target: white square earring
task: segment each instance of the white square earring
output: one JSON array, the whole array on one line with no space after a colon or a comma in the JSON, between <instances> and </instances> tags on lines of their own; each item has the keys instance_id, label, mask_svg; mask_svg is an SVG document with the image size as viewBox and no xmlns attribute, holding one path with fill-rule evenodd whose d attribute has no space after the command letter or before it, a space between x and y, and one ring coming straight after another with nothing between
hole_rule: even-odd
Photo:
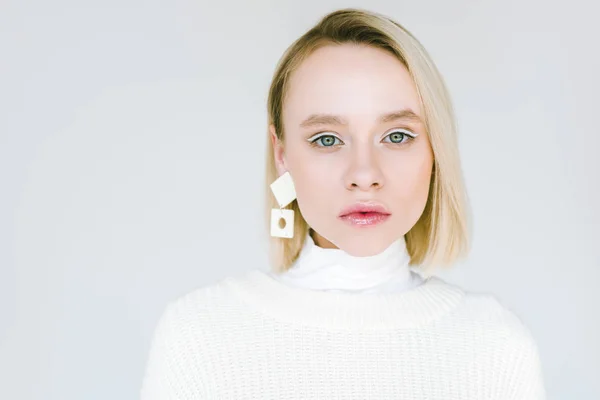
<instances>
[{"instance_id":1,"label":"white square earring","mask_svg":"<svg viewBox=\"0 0 600 400\"><path fill-rule=\"evenodd\" d=\"M272 237L292 238L294 233L294 211L290 209L282 209L296 199L296 195L294 183L288 170L273 182L270 187L280 208L271 210L271 228L270 233Z\"/></svg>"},{"instance_id":2,"label":"white square earring","mask_svg":"<svg viewBox=\"0 0 600 400\"><path fill-rule=\"evenodd\" d=\"M275 237L288 238L292 238L294 233L294 211L289 209L271 209L271 228L270 232L271 236Z\"/></svg>"}]
</instances>

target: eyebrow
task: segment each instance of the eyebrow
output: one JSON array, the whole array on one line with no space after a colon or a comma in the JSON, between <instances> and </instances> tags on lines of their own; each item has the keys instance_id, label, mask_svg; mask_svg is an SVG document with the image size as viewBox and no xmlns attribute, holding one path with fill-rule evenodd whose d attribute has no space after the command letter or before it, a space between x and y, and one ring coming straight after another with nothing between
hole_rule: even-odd
<instances>
[{"instance_id":1,"label":"eyebrow","mask_svg":"<svg viewBox=\"0 0 600 400\"><path fill-rule=\"evenodd\" d=\"M300 123L300 127L304 128L313 126L324 125L348 125L347 120L340 116L329 114L313 114ZM378 122L385 123L400 120L408 120L414 122L422 123L421 119L415 112L410 109L403 109L384 114L378 118Z\"/></svg>"}]
</instances>

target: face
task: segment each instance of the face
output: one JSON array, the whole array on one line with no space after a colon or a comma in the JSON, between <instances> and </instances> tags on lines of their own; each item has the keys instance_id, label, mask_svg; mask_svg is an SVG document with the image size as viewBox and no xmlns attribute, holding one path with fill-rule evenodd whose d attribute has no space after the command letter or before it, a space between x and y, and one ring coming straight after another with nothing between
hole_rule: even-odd
<instances>
[{"instance_id":1,"label":"face","mask_svg":"<svg viewBox=\"0 0 600 400\"><path fill-rule=\"evenodd\" d=\"M278 173L289 171L295 185L298 205L303 216L314 232L313 237L318 247L339 248L354 256L370 256L382 251L410 230L421 216L427 200L433 164L433 155L425 127L415 85L403 64L392 54L373 47L344 44L324 46L309 56L291 76L283 110L283 123L285 138L283 142L276 140L274 128L270 127Z\"/></svg>"}]
</instances>

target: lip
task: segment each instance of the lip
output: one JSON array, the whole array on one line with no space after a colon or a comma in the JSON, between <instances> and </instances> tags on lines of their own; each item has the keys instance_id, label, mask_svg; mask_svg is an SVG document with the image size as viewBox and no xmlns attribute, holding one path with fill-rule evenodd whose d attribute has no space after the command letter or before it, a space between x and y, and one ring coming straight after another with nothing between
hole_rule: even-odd
<instances>
[{"instance_id":1,"label":"lip","mask_svg":"<svg viewBox=\"0 0 600 400\"><path fill-rule=\"evenodd\" d=\"M375 202L358 202L345 208L340 212L339 217L343 217L350 214L359 213L376 213L384 215L389 215L391 214L386 207L379 203Z\"/></svg>"},{"instance_id":2,"label":"lip","mask_svg":"<svg viewBox=\"0 0 600 400\"><path fill-rule=\"evenodd\" d=\"M366 227L376 225L385 221L389 218L391 214L386 207L381 204L373 202L359 202L347 207L340 213L339 218L353 226Z\"/></svg>"}]
</instances>

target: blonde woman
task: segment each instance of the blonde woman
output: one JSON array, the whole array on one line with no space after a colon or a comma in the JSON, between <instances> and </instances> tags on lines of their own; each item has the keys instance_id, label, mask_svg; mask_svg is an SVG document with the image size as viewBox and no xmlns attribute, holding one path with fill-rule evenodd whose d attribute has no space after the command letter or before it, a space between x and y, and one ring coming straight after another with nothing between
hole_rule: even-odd
<instances>
[{"instance_id":1,"label":"blonde woman","mask_svg":"<svg viewBox=\"0 0 600 400\"><path fill-rule=\"evenodd\" d=\"M267 218L272 250L271 265L267 272L258 266L175 299L166 308L156 328L141 393L143 399L401 399L478 400L543 399L545 395L537 346L527 327L491 294L468 292L434 275L435 269L453 264L469 251L469 210L460 166L453 109L443 80L425 49L405 28L385 16L355 8L330 12L286 50L274 74L268 97L267 163Z\"/></svg>"}]
</instances>

